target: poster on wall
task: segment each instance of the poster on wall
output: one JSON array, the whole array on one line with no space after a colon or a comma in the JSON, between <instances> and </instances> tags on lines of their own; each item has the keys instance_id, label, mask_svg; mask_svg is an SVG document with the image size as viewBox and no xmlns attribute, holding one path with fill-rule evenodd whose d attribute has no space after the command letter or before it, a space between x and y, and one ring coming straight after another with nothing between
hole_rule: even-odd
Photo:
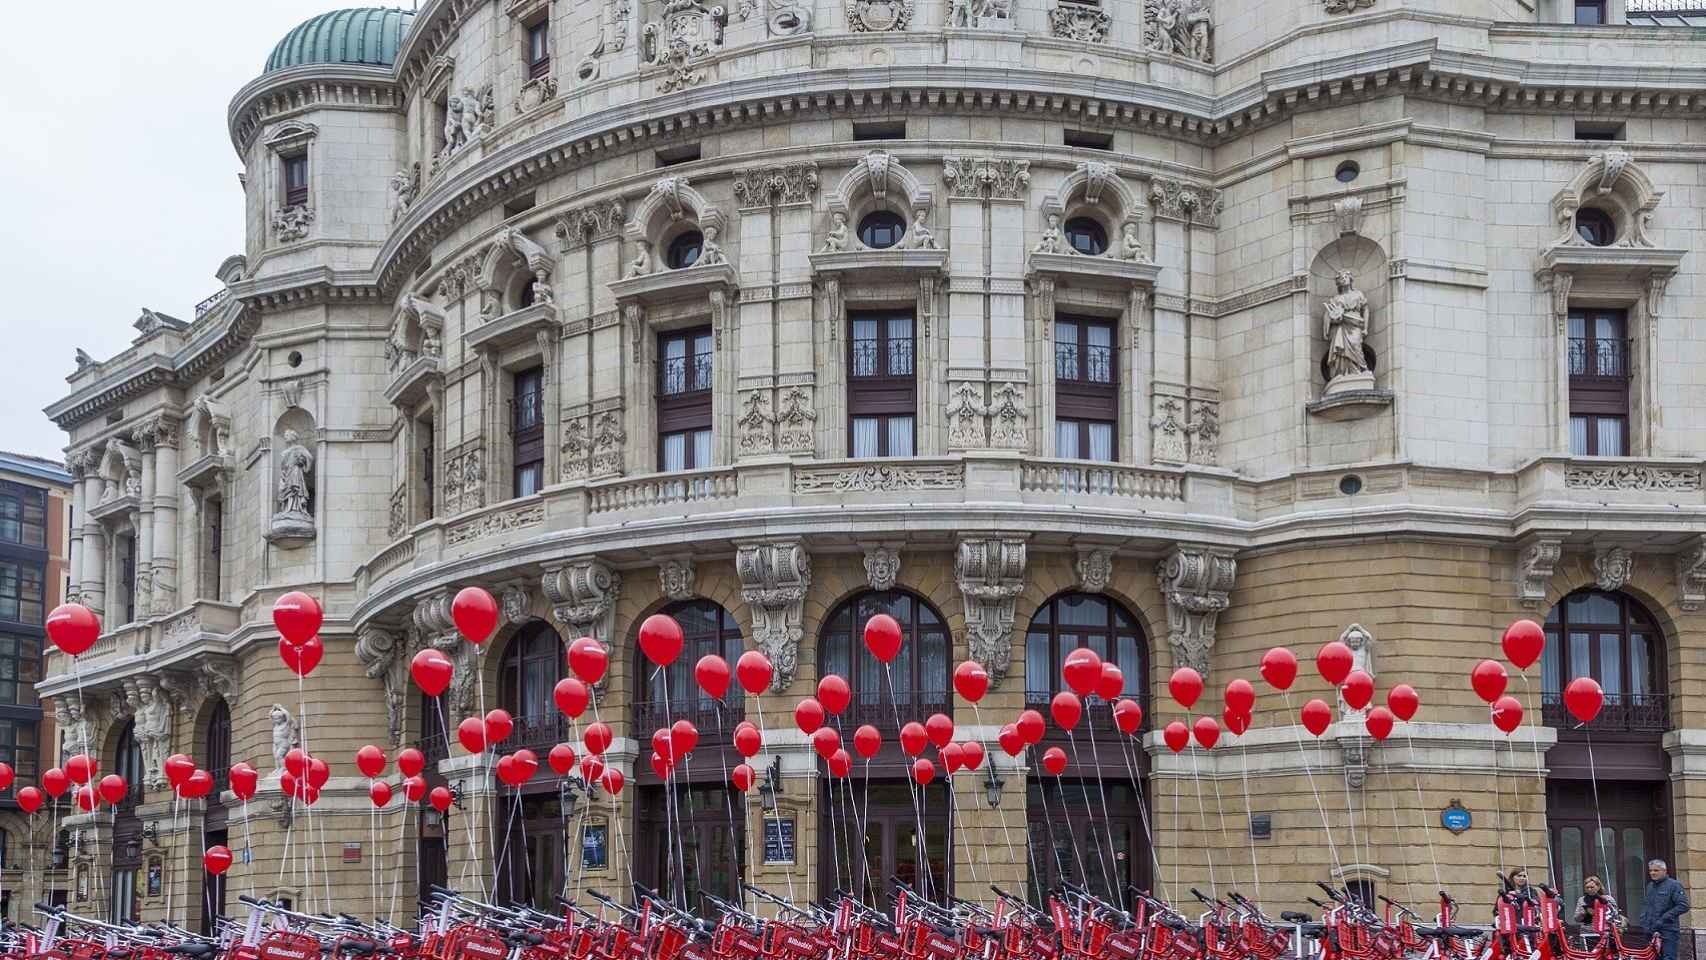
<instances>
[{"instance_id":1,"label":"poster on wall","mask_svg":"<svg viewBox=\"0 0 1706 960\"><path fill-rule=\"evenodd\" d=\"M583 832L582 847L583 867L599 869L608 867L608 827L604 825L588 825Z\"/></svg>"},{"instance_id":2,"label":"poster on wall","mask_svg":"<svg viewBox=\"0 0 1706 960\"><path fill-rule=\"evenodd\" d=\"M764 864L792 864L795 860L795 819L789 818L765 819L765 833Z\"/></svg>"}]
</instances>

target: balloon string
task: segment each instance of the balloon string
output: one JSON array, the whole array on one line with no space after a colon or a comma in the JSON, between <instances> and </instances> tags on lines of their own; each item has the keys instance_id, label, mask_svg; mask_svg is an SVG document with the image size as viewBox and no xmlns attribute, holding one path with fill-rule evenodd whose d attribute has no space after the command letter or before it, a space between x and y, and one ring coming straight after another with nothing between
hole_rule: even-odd
<instances>
[{"instance_id":1,"label":"balloon string","mask_svg":"<svg viewBox=\"0 0 1706 960\"><path fill-rule=\"evenodd\" d=\"M1616 873L1606 856L1605 845L1606 836L1597 785L1597 777L1591 735L1588 722L1582 722L1577 728L1585 733L1590 770L1590 782L1594 798L1594 806L1596 822L1596 843L1599 853L1601 871L1607 879L1607 893L1615 896L1615 891L1611 887L1610 882Z\"/></svg>"},{"instance_id":2,"label":"balloon string","mask_svg":"<svg viewBox=\"0 0 1706 960\"><path fill-rule=\"evenodd\" d=\"M1520 671L1525 689L1526 704L1530 719L1532 749L1535 762L1536 783L1539 794L1544 798L1545 792L1545 784L1539 740L1539 727L1540 711L1536 711L1529 679L1525 668ZM1554 861L1550 830L1546 833L1545 850L1547 860L1548 878L1555 884L1558 879Z\"/></svg>"},{"instance_id":3,"label":"balloon string","mask_svg":"<svg viewBox=\"0 0 1706 960\"><path fill-rule=\"evenodd\" d=\"M1392 759L1390 755L1386 755L1382 749L1383 761L1380 766L1385 786L1385 792L1389 802L1390 824L1390 838L1395 845L1402 843L1403 838L1399 831L1399 822L1396 806L1396 792L1393 788L1391 773ZM1414 871L1407 863L1403 866L1405 880L1406 896L1410 903L1416 903L1414 884Z\"/></svg>"},{"instance_id":4,"label":"balloon string","mask_svg":"<svg viewBox=\"0 0 1706 960\"><path fill-rule=\"evenodd\" d=\"M1241 763L1241 774L1247 817L1253 824L1253 807L1249 785L1247 744L1243 741L1242 735L1234 734L1239 740ZM1261 904L1263 897L1259 866L1256 850L1254 829L1247 829L1251 858L1252 871L1256 893L1256 901ZM1222 827L1224 843L1224 823Z\"/></svg>"},{"instance_id":5,"label":"balloon string","mask_svg":"<svg viewBox=\"0 0 1706 960\"><path fill-rule=\"evenodd\" d=\"M1088 832L1087 843L1093 849L1107 890L1113 890L1112 876L1109 871L1108 859L1103 856L1103 845L1096 837L1095 813L1088 792L1086 779L1080 775L1077 779L1079 783L1087 817L1086 828ZM1074 767L1082 767L1081 757L1072 731L1068 729L1067 733L1073 756Z\"/></svg>"},{"instance_id":6,"label":"balloon string","mask_svg":"<svg viewBox=\"0 0 1706 960\"><path fill-rule=\"evenodd\" d=\"M921 880L921 891L926 901L930 899L930 880L924 835L924 788L916 783L916 776L910 770L905 778L915 813L915 862L921 868L918 873ZM884 661L884 669L888 684L891 709L895 720L897 733L901 726L898 704L898 697L892 674L892 662Z\"/></svg>"},{"instance_id":7,"label":"balloon string","mask_svg":"<svg viewBox=\"0 0 1706 960\"><path fill-rule=\"evenodd\" d=\"M611 819L616 835L618 856L621 862L626 865L628 872L628 887L631 888L634 881L632 861L628 859L625 842L625 834L622 828L622 820L617 811L617 798L615 792L607 790L611 803ZM602 720L596 688L589 685L589 700L596 722L602 724ZM589 797L593 796L593 786L588 783Z\"/></svg>"},{"instance_id":8,"label":"balloon string","mask_svg":"<svg viewBox=\"0 0 1706 960\"><path fill-rule=\"evenodd\" d=\"M753 694L755 710L758 715L761 743L768 744L768 739L762 709L762 700L758 694ZM778 828L778 852L783 853L784 838L782 834L782 821L780 813L780 806L778 797L775 820ZM792 864L788 864L784 874L789 892L788 897L790 901L795 899ZM762 815L766 812L761 809L761 820L764 824L766 831L765 844L767 850L768 842L768 818Z\"/></svg>"},{"instance_id":9,"label":"balloon string","mask_svg":"<svg viewBox=\"0 0 1706 960\"><path fill-rule=\"evenodd\" d=\"M1161 893L1161 899L1165 900L1164 875L1154 840L1152 826L1152 814L1145 797L1147 783L1139 774L1139 762L1134 758L1138 751L1142 749L1141 743L1134 745L1129 743L1126 737L1120 741L1122 756L1133 784L1139 810L1141 824L1149 851L1149 858L1154 868L1152 882Z\"/></svg>"},{"instance_id":10,"label":"balloon string","mask_svg":"<svg viewBox=\"0 0 1706 960\"><path fill-rule=\"evenodd\" d=\"M1198 766L1198 746L1194 744L1187 744L1187 748L1190 752L1192 769L1191 769L1193 784L1199 815L1199 829L1203 834L1207 834L1206 815L1200 783L1200 772ZM1218 897L1218 886L1213 851L1205 845L1204 850L1205 860L1208 868L1211 895Z\"/></svg>"},{"instance_id":11,"label":"balloon string","mask_svg":"<svg viewBox=\"0 0 1706 960\"><path fill-rule=\"evenodd\" d=\"M1292 724L1291 726L1308 782L1322 822L1323 833L1327 841L1331 858L1338 876L1344 877L1342 861L1339 857L1326 811L1317 787L1299 724ZM1281 694L1285 701L1288 716L1296 716L1289 693L1289 689L1284 689Z\"/></svg>"},{"instance_id":12,"label":"balloon string","mask_svg":"<svg viewBox=\"0 0 1706 960\"><path fill-rule=\"evenodd\" d=\"M398 887L401 874L401 862L405 850L404 846L409 816L414 804L409 802L405 785L402 808L394 856L390 902L387 914L387 923L394 924ZM420 870L418 843L416 854L414 859L418 891Z\"/></svg>"},{"instance_id":13,"label":"balloon string","mask_svg":"<svg viewBox=\"0 0 1706 960\"><path fill-rule=\"evenodd\" d=\"M1012 841L1008 828L1004 810L997 801L996 807L1008 858L1012 858ZM978 740L979 745L984 748L987 761L993 770L996 766L996 758L994 750L980 736ZM978 703L973 700L972 705L978 730L981 732L984 728ZM1033 853L1027 836L1026 849L1031 870L1035 875L1036 869ZM985 852L986 868L990 867L987 846ZM989 873L994 877L994 871L990 868Z\"/></svg>"},{"instance_id":14,"label":"balloon string","mask_svg":"<svg viewBox=\"0 0 1706 960\"><path fill-rule=\"evenodd\" d=\"M723 711L723 702L719 699L713 699L717 720L717 742L719 746L717 751L722 777L723 793L730 832L730 845L736 858L737 890L744 891L745 873L746 865L741 860L740 832L737 828L733 811L731 781L725 749L727 741ZM739 892L735 902L743 902L745 898L744 892Z\"/></svg>"},{"instance_id":15,"label":"balloon string","mask_svg":"<svg viewBox=\"0 0 1706 960\"><path fill-rule=\"evenodd\" d=\"M1048 831L1048 846L1054 854L1057 874L1064 877L1068 872L1066 864L1061 855L1061 846L1047 798L1048 793L1046 780L1039 781L1039 795L1041 799ZM1068 841L1078 867L1078 876L1082 878L1088 875L1077 846L1073 839L1069 822L1068 827ZM1062 813L1065 817L1064 789L1057 775L1054 782L1062 802ZM1034 753L1036 749L1035 745L1027 745L1027 761L1034 759L1029 754ZM1040 768L1040 759L1034 763L1036 768ZM1044 893L1039 882L1039 894Z\"/></svg>"},{"instance_id":16,"label":"balloon string","mask_svg":"<svg viewBox=\"0 0 1706 960\"><path fill-rule=\"evenodd\" d=\"M866 756L864 774L864 817L860 831L860 852L861 874L859 882L858 897L861 904L865 904L869 885L869 868L870 864L869 835L870 803L869 799L871 758Z\"/></svg>"},{"instance_id":17,"label":"balloon string","mask_svg":"<svg viewBox=\"0 0 1706 960\"><path fill-rule=\"evenodd\" d=\"M1421 784L1420 767L1415 754L1413 728L1406 720L1406 734L1414 780L1418 801L1418 816L1421 821L1432 865L1436 890L1443 889L1443 883L1440 872L1437 854L1431 832L1431 824L1426 814L1426 806ZM1442 917L1440 921L1443 925L1447 921Z\"/></svg>"},{"instance_id":18,"label":"balloon string","mask_svg":"<svg viewBox=\"0 0 1706 960\"><path fill-rule=\"evenodd\" d=\"M1091 744L1092 755L1103 818L1103 829L1106 835L1113 877L1119 878L1119 862L1114 840L1114 828L1108 805L1104 780L1099 757L1099 751L1092 721L1087 710L1085 722ZM1127 903L1123 882L1113 886L1110 890L1110 898L1123 907Z\"/></svg>"}]
</instances>

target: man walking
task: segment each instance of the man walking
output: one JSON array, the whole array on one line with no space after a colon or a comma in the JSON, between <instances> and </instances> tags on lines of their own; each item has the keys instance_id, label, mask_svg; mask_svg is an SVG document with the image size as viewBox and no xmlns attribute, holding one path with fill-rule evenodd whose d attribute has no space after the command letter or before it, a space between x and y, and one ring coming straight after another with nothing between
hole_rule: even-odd
<instances>
[{"instance_id":1,"label":"man walking","mask_svg":"<svg viewBox=\"0 0 1706 960\"><path fill-rule=\"evenodd\" d=\"M1679 917L1691 909L1687 895L1681 884L1669 876L1666 861L1655 859L1648 862L1649 881L1646 888L1645 901L1640 924L1644 928L1661 939L1661 960L1676 960L1680 932Z\"/></svg>"}]
</instances>

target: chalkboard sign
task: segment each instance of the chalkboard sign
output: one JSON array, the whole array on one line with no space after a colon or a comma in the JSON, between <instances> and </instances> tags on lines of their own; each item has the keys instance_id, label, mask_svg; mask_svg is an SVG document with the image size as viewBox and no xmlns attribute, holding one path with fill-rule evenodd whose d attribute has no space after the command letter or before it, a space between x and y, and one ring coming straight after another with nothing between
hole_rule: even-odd
<instances>
[{"instance_id":1,"label":"chalkboard sign","mask_svg":"<svg viewBox=\"0 0 1706 960\"><path fill-rule=\"evenodd\" d=\"M791 818L765 818L765 832L764 864L792 864L795 860L795 820Z\"/></svg>"}]
</instances>

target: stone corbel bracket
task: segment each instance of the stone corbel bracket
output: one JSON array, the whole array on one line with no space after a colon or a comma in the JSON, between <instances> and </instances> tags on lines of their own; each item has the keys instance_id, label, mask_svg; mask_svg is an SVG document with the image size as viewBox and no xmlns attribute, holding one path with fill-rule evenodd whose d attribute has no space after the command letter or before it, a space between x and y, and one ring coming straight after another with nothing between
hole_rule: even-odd
<instances>
[{"instance_id":1,"label":"stone corbel bracket","mask_svg":"<svg viewBox=\"0 0 1706 960\"><path fill-rule=\"evenodd\" d=\"M986 537L963 537L958 543L955 556L955 578L964 600L967 638L970 656L986 669L992 688L998 688L1011 667L1016 598L1026 585L1027 534L998 534Z\"/></svg>"},{"instance_id":2,"label":"stone corbel bracket","mask_svg":"<svg viewBox=\"0 0 1706 960\"><path fill-rule=\"evenodd\" d=\"M1561 537L1539 536L1526 540L1520 548L1517 571L1521 601L1526 608L1538 609L1546 601L1547 588L1562 554L1562 541Z\"/></svg>"},{"instance_id":3,"label":"stone corbel bracket","mask_svg":"<svg viewBox=\"0 0 1706 960\"><path fill-rule=\"evenodd\" d=\"M1236 559L1230 552L1210 547L1180 545L1157 564L1157 578L1167 606L1169 643L1177 666L1189 666L1205 677L1208 673L1218 615L1229 606L1229 595L1236 577Z\"/></svg>"},{"instance_id":4,"label":"stone corbel bracket","mask_svg":"<svg viewBox=\"0 0 1706 960\"><path fill-rule=\"evenodd\" d=\"M393 745L400 745L404 738L410 680L409 674L410 644L406 631L368 623L358 630L354 653L368 678L381 680L388 714L388 731Z\"/></svg>"},{"instance_id":5,"label":"stone corbel bracket","mask_svg":"<svg viewBox=\"0 0 1706 960\"><path fill-rule=\"evenodd\" d=\"M615 605L621 594L622 575L600 559L585 559L546 569L542 579L542 588L553 609L553 616L568 629L573 638L590 635L609 650L613 642Z\"/></svg>"},{"instance_id":6,"label":"stone corbel bracket","mask_svg":"<svg viewBox=\"0 0 1706 960\"><path fill-rule=\"evenodd\" d=\"M1706 536L1701 536L1686 544L1675 559L1678 601L1680 608L1686 612L1696 612L1706 605Z\"/></svg>"},{"instance_id":7,"label":"stone corbel bracket","mask_svg":"<svg viewBox=\"0 0 1706 960\"><path fill-rule=\"evenodd\" d=\"M755 645L771 662L773 673L770 690L779 694L791 684L798 670L799 647L803 632L802 625L803 602L811 582L810 556L799 539L736 542L736 566L742 589L742 598L751 608L753 619L752 633Z\"/></svg>"}]
</instances>

